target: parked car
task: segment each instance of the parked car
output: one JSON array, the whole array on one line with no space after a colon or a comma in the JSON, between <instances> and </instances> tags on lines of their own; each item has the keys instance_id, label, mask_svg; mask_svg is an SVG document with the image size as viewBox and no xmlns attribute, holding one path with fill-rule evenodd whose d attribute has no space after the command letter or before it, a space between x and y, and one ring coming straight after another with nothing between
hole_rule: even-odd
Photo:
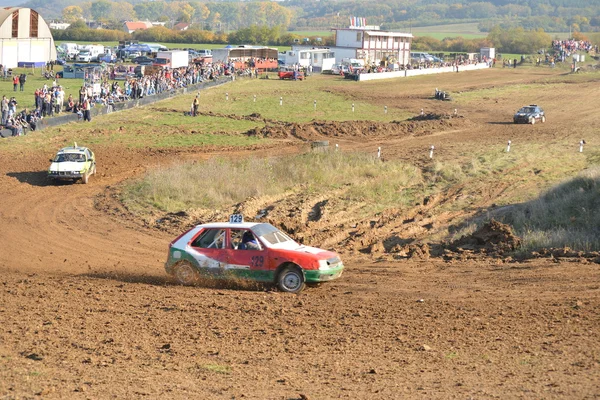
<instances>
[{"instance_id":1,"label":"parked car","mask_svg":"<svg viewBox=\"0 0 600 400\"><path fill-rule=\"evenodd\" d=\"M140 56L133 58L131 61L136 64L141 65L152 65L154 61L154 59L146 56Z\"/></svg>"},{"instance_id":2,"label":"parked car","mask_svg":"<svg viewBox=\"0 0 600 400\"><path fill-rule=\"evenodd\" d=\"M76 143L71 147L66 147L59 150L54 158L50 160L51 164L48 170L48 178L53 181L60 180L70 180L75 181L80 180L86 185L90 176L96 174L96 163L94 154L89 148L77 146Z\"/></svg>"},{"instance_id":3,"label":"parked car","mask_svg":"<svg viewBox=\"0 0 600 400\"><path fill-rule=\"evenodd\" d=\"M88 50L81 50L77 56L77 61L82 62L91 62L92 58L92 55L90 51Z\"/></svg>"},{"instance_id":4,"label":"parked car","mask_svg":"<svg viewBox=\"0 0 600 400\"><path fill-rule=\"evenodd\" d=\"M297 71L293 69L292 69L284 67L280 68L278 73L279 79L287 79L300 80L304 80L305 76L303 72L301 71Z\"/></svg>"},{"instance_id":5,"label":"parked car","mask_svg":"<svg viewBox=\"0 0 600 400\"><path fill-rule=\"evenodd\" d=\"M201 224L182 234L171 242L165 267L167 273L174 276L179 283L187 285L194 284L202 278L230 279L235 280L239 279L277 284L281 291L294 293L300 292L306 284L330 281L340 277L344 267L340 257L333 252L299 244L293 240L289 236L269 223L245 223L241 215L232 215L229 222Z\"/></svg>"},{"instance_id":6,"label":"parked car","mask_svg":"<svg viewBox=\"0 0 600 400\"><path fill-rule=\"evenodd\" d=\"M345 73L349 73L350 71L348 65L342 64L337 64L332 67L331 72L334 75L345 75Z\"/></svg>"},{"instance_id":7,"label":"parked car","mask_svg":"<svg viewBox=\"0 0 600 400\"><path fill-rule=\"evenodd\" d=\"M521 107L515 114L513 118L514 123L524 123L535 124L537 120L543 123L547 120L546 119L544 111L538 106L536 104L532 104L532 105Z\"/></svg>"}]
</instances>

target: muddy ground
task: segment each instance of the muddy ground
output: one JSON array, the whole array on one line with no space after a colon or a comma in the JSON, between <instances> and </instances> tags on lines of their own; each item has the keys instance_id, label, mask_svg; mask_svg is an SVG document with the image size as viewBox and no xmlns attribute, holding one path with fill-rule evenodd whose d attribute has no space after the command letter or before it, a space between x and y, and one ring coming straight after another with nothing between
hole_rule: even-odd
<instances>
[{"instance_id":1,"label":"muddy ground","mask_svg":"<svg viewBox=\"0 0 600 400\"><path fill-rule=\"evenodd\" d=\"M291 296L266 287L209 285L183 288L167 277L163 268L168 243L178 231L206 215L163 216L155 221L137 221L118 201L119 184L151 167L180 158L196 159L235 152L229 149L162 150L122 148L114 144L95 147L100 171L88 184L46 184L47 148L0 157L0 399L41 398L309 399L490 398L600 398L600 265L594 255L543 256L518 261L499 252L481 254L469 247L478 243L466 241L435 253L436 244L423 246L429 236L489 208L509 189L492 185L479 193L468 209L438 213L438 207L460 197L461 187L422 202L407 210L391 210L370 219L357 220L350 211L335 210L335 197L315 198L305 193L277 199L250 199L236 207L248 215L269 208L269 220L287 228L306 243L340 251L348 268L341 279ZM595 126L600 102L596 81L560 85L552 91L493 97L462 107L457 117L393 123L314 123L290 126L272 121L268 129L246 133L271 137L275 142L234 154L264 156L305 151L310 140L331 140L345 149L372 151L383 144L385 157L425 165L432 140L448 159L465 146L504 146L506 140L543 143L570 138L577 144L580 130ZM348 86L346 94L417 113L424 104L430 114L452 116L455 104L432 100L433 77L414 81L391 97ZM510 71L499 69L444 77L445 90L460 91L542 81L560 72L545 70ZM535 101L543 105L549 115L546 125L513 126L510 119L516 108Z\"/></svg>"}]
</instances>

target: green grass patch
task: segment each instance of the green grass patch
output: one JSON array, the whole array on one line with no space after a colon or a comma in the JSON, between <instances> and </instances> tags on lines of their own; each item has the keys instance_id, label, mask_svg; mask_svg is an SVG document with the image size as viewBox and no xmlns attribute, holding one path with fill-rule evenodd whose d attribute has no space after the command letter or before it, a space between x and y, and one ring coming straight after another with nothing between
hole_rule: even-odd
<instances>
[{"instance_id":1,"label":"green grass patch","mask_svg":"<svg viewBox=\"0 0 600 400\"><path fill-rule=\"evenodd\" d=\"M262 117L274 120L292 122L307 122L314 119L338 121L361 120L388 121L407 118L408 114L390 108L388 114L384 114L382 106L358 99L350 99L344 94L335 92L335 88L345 89L357 83L337 77L322 75L314 75L303 81L279 80L274 72L269 79L250 79L238 80L234 83L214 88L200 93L200 112L212 112L224 114L249 115L258 112ZM162 101L161 106L188 110L195 94L188 95ZM317 103L316 111L314 105L315 99ZM280 97L284 104L280 106ZM351 110L354 103L354 112Z\"/></svg>"},{"instance_id":2,"label":"green grass patch","mask_svg":"<svg viewBox=\"0 0 600 400\"><path fill-rule=\"evenodd\" d=\"M414 201L412 189L421 185L421 175L417 168L398 162L381 162L369 154L331 152L314 152L281 158L232 160L215 158L202 163L184 163L151 171L142 178L127 185L123 193L123 201L133 212L144 213L151 209L162 212L174 212L182 210L224 208L252 197L276 196L301 190L313 193L329 193L333 190L339 191L341 200L366 202L370 211L408 204Z\"/></svg>"},{"instance_id":3,"label":"green grass patch","mask_svg":"<svg viewBox=\"0 0 600 400\"><path fill-rule=\"evenodd\" d=\"M333 31L329 30L299 30L295 31L289 31L289 33L300 36L307 37L319 37L323 38L327 37L334 36L334 35Z\"/></svg>"},{"instance_id":4,"label":"green grass patch","mask_svg":"<svg viewBox=\"0 0 600 400\"><path fill-rule=\"evenodd\" d=\"M514 227L517 234L523 238L523 249L531 249L568 246L573 249L587 251L600 248L600 183L600 167L595 167L584 171L574 178L569 179L555 186L544 192L537 198L525 203L516 205L504 216L503 220Z\"/></svg>"}]
</instances>

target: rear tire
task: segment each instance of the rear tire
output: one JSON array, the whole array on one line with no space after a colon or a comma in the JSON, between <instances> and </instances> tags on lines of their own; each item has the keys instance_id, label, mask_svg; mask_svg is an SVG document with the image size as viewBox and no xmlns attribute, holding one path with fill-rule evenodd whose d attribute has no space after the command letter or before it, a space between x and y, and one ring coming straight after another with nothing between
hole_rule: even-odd
<instances>
[{"instance_id":1,"label":"rear tire","mask_svg":"<svg viewBox=\"0 0 600 400\"><path fill-rule=\"evenodd\" d=\"M546 120L545 116L542 116L541 118L541 122L544 123L546 122Z\"/></svg>"},{"instance_id":2,"label":"rear tire","mask_svg":"<svg viewBox=\"0 0 600 400\"><path fill-rule=\"evenodd\" d=\"M191 263L187 261L183 261L175 266L174 271L174 275L176 279L180 284L188 286L197 283L199 279L199 274L195 267Z\"/></svg>"},{"instance_id":3,"label":"rear tire","mask_svg":"<svg viewBox=\"0 0 600 400\"><path fill-rule=\"evenodd\" d=\"M282 269L278 276L277 280L277 284L279 289L284 292L293 293L298 293L302 291L305 287L305 283L304 276L299 268L291 266Z\"/></svg>"}]
</instances>

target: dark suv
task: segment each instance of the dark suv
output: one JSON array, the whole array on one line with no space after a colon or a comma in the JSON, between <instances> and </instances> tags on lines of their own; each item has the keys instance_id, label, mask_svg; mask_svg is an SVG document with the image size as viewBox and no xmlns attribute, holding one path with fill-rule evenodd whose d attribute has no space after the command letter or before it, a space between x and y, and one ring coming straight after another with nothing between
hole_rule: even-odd
<instances>
[{"instance_id":1,"label":"dark suv","mask_svg":"<svg viewBox=\"0 0 600 400\"><path fill-rule=\"evenodd\" d=\"M534 124L538 121L544 123L546 119L544 112L539 106L534 104L523 107L516 112L514 116L514 123L525 123Z\"/></svg>"}]
</instances>

